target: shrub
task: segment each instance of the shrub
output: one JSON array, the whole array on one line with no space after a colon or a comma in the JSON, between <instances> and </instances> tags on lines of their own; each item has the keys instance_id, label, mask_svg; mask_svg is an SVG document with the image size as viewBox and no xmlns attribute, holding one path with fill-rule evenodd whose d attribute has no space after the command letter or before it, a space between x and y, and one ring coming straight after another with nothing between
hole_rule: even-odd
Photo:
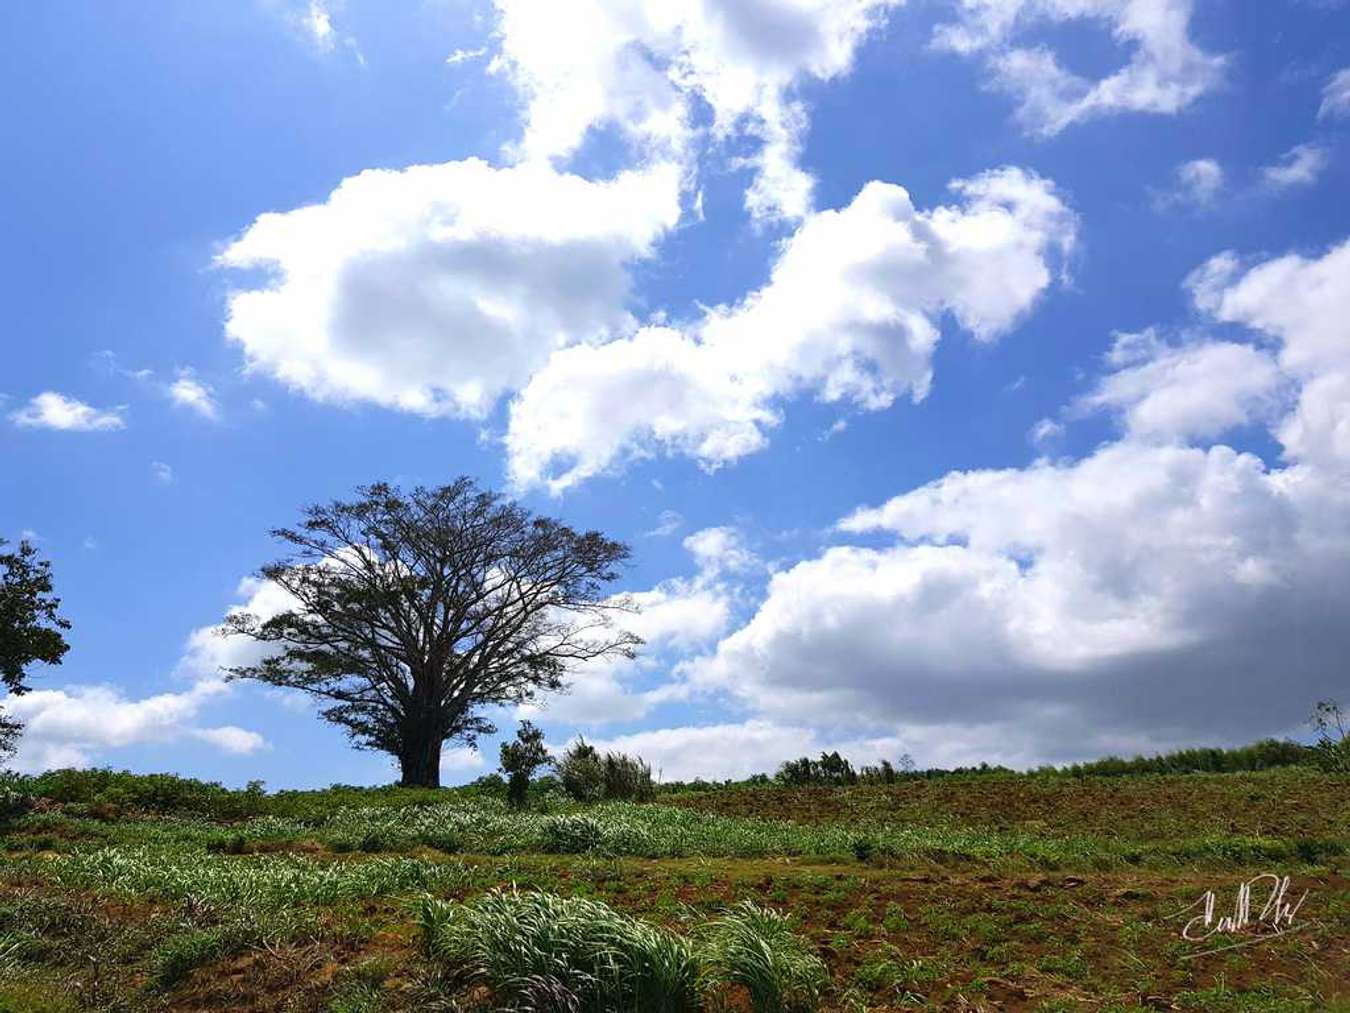
<instances>
[{"instance_id":1,"label":"shrub","mask_svg":"<svg viewBox=\"0 0 1350 1013\"><path fill-rule=\"evenodd\" d=\"M820 995L829 978L825 966L809 944L793 933L786 916L746 900L704 928L701 950L707 973L713 981L740 985L748 991L754 1013L808 1013L818 1007Z\"/></svg>"},{"instance_id":2,"label":"shrub","mask_svg":"<svg viewBox=\"0 0 1350 1013\"><path fill-rule=\"evenodd\" d=\"M786 786L799 787L822 785L841 786L856 784L859 778L849 761L836 751L829 754L822 752L819 761L804 757L783 763L777 774L777 780Z\"/></svg>"},{"instance_id":3,"label":"shrub","mask_svg":"<svg viewBox=\"0 0 1350 1013\"><path fill-rule=\"evenodd\" d=\"M538 1013L602 1013L625 1010L659 1013L691 1013L700 1009L699 970L692 946L679 935L622 915L600 902L541 893L525 894L496 891L465 905L424 899L418 917L428 955L450 974L452 982L463 985L485 984L493 993L493 1008Z\"/></svg>"},{"instance_id":4,"label":"shrub","mask_svg":"<svg viewBox=\"0 0 1350 1013\"><path fill-rule=\"evenodd\" d=\"M649 801L655 796L655 788L649 765L639 757L631 757L624 754L611 752L606 754L604 761L604 796L606 800L629 801Z\"/></svg>"},{"instance_id":5,"label":"shrub","mask_svg":"<svg viewBox=\"0 0 1350 1013\"><path fill-rule=\"evenodd\" d=\"M605 767L597 750L579 737L566 751L556 766L564 791L576 801L587 803L598 802L605 796Z\"/></svg>"}]
</instances>

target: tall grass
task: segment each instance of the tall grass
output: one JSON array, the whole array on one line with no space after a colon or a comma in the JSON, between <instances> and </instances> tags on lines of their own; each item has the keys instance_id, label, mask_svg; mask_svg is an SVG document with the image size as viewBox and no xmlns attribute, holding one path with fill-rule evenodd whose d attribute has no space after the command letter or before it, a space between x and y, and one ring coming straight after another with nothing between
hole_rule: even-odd
<instances>
[{"instance_id":1,"label":"tall grass","mask_svg":"<svg viewBox=\"0 0 1350 1013\"><path fill-rule=\"evenodd\" d=\"M176 899L191 898L215 905L241 905L255 909L272 909L295 904L333 904L345 900L392 894L451 889L463 883L465 873L460 865L407 858L325 862L287 855L237 857L147 848L107 848L92 852L77 853L52 862L46 873L63 885L94 888L130 895Z\"/></svg>"},{"instance_id":2,"label":"tall grass","mask_svg":"<svg viewBox=\"0 0 1350 1013\"><path fill-rule=\"evenodd\" d=\"M700 949L706 969L712 980L742 986L747 990L754 1013L808 1013L817 1007L822 992L828 981L828 973L822 961L805 941L794 934L785 915L745 900L704 929Z\"/></svg>"},{"instance_id":3,"label":"tall grass","mask_svg":"<svg viewBox=\"0 0 1350 1013\"><path fill-rule=\"evenodd\" d=\"M424 899L417 916L428 955L447 971L452 989L482 984L491 991L495 1009L541 1013L682 1013L723 1007L729 989L744 988L754 1013L813 1013L829 980L825 966L806 941L794 935L785 916L749 902L742 903L689 938L624 915L595 900L514 891L495 891L466 904Z\"/></svg>"},{"instance_id":4,"label":"tall grass","mask_svg":"<svg viewBox=\"0 0 1350 1013\"><path fill-rule=\"evenodd\" d=\"M493 991L494 1008L535 1013L682 1013L700 1010L699 969L691 943L672 932L626 917L600 902L541 893L492 892L467 905L425 899L418 916L429 956L445 966L457 985L484 984Z\"/></svg>"}]
</instances>

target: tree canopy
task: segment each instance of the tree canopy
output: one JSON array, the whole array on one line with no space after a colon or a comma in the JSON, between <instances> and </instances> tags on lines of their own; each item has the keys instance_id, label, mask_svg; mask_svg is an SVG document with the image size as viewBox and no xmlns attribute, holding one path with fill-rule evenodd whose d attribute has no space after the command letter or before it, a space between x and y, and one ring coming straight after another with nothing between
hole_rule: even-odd
<instances>
[{"instance_id":1,"label":"tree canopy","mask_svg":"<svg viewBox=\"0 0 1350 1013\"><path fill-rule=\"evenodd\" d=\"M35 663L59 665L70 647L62 634L71 624L59 614L60 600L52 595L53 585L49 561L37 559L37 550L26 540L13 552L0 552L0 679L10 694L17 696L28 692L29 667ZM15 720L0 712L0 756L11 754L22 726ZM0 550L7 543L0 538Z\"/></svg>"},{"instance_id":2,"label":"tree canopy","mask_svg":"<svg viewBox=\"0 0 1350 1013\"><path fill-rule=\"evenodd\" d=\"M328 702L321 716L345 728L358 747L384 751L398 757L403 784L438 785L441 746L450 739L468 743L495 729L481 711L491 706L520 703L564 686L567 674L577 664L609 655L631 656L641 640L615 625L616 615L635 610L629 599L605 593L629 554L629 547L593 531L579 532L557 520L538 516L463 476L447 486L404 491L383 482L358 488L356 499L307 507L300 525L271 532L291 550L285 558L261 568L260 574L288 594L292 607L270 617L235 611L225 618L224 633L248 636L273 647L259 663L230 670L231 676L304 691Z\"/></svg>"}]
</instances>

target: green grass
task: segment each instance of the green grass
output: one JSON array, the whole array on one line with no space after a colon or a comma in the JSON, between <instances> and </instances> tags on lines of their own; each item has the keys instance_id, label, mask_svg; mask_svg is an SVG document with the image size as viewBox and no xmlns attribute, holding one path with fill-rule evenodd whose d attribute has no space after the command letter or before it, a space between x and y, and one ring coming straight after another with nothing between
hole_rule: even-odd
<instances>
[{"instance_id":1,"label":"green grass","mask_svg":"<svg viewBox=\"0 0 1350 1013\"><path fill-rule=\"evenodd\" d=\"M418 917L427 951L458 984L483 984L491 990L495 1009L553 1013L694 1013L720 1003L729 988L743 988L755 1013L814 1013L828 982L827 970L808 942L794 934L785 916L747 901L697 929L691 938L618 912L604 903L581 898L497 890L466 904L424 899Z\"/></svg>"},{"instance_id":2,"label":"green grass","mask_svg":"<svg viewBox=\"0 0 1350 1013\"><path fill-rule=\"evenodd\" d=\"M378 858L359 862L321 861L289 855L234 857L143 848L139 849L106 849L64 857L50 863L47 874L58 884L112 891L125 895L166 899L181 899L253 909L272 909L297 904L334 904L346 900L451 888L463 882L464 873L459 865L408 858Z\"/></svg>"},{"instance_id":3,"label":"green grass","mask_svg":"<svg viewBox=\"0 0 1350 1013\"><path fill-rule=\"evenodd\" d=\"M494 891L468 905L424 900L418 918L428 954L456 978L456 983L481 983L491 988L497 1009L553 1013L689 1013L700 1009L700 969L691 943L670 931L621 915L602 903L541 893L523 893Z\"/></svg>"}]
</instances>

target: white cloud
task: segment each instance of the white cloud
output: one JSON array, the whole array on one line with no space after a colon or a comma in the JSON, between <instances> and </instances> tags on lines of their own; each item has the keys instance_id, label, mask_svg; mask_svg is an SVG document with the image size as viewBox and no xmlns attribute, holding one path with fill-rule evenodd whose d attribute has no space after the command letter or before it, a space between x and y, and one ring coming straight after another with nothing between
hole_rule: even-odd
<instances>
[{"instance_id":1,"label":"white cloud","mask_svg":"<svg viewBox=\"0 0 1350 1013\"><path fill-rule=\"evenodd\" d=\"M1107 410L1118 414L1129 435L1144 439L1187 440L1211 438L1252 421L1271 419L1280 406L1279 397L1284 382L1274 357L1259 348L1237 342L1200 340L1178 345L1167 345L1153 329L1135 334L1119 334L1108 360L1114 369L1102 378L1094 391L1076 402L1078 411Z\"/></svg>"},{"instance_id":2,"label":"white cloud","mask_svg":"<svg viewBox=\"0 0 1350 1013\"><path fill-rule=\"evenodd\" d=\"M152 476L158 483L166 485L172 484L175 478L173 468L166 463L158 461L152 461L150 467Z\"/></svg>"},{"instance_id":3,"label":"white cloud","mask_svg":"<svg viewBox=\"0 0 1350 1013\"><path fill-rule=\"evenodd\" d=\"M1231 253L1207 263L1189 282L1199 306L1216 319L1253 328L1271 340L1283 380L1298 391L1298 405L1283 417L1267 414L1289 462L1280 468L1224 445L1205 447L1145 441L1135 432L1072 463L1039 461L1029 467L955 473L841 521L844 533L889 532L896 542L886 547L838 546L774 575L758 612L711 653L683 668L694 688L738 699L757 718L795 727L886 728L926 763L935 744L955 738L979 753L1022 764L1207 741L1233 741L1297 730L1312 702L1344 688L1343 660L1350 645L1340 606L1350 575L1350 352L1342 326L1350 307L1350 241L1315 259L1287 256L1244 269ZM1250 391L1233 375L1236 360L1268 378L1270 361L1236 357L1226 341L1174 347L1145 334L1121 342L1113 366L1131 378L1110 401L1149 436L1209 436L1243 413ZM1156 371L1137 385L1137 368Z\"/></svg>"},{"instance_id":4,"label":"white cloud","mask_svg":"<svg viewBox=\"0 0 1350 1013\"><path fill-rule=\"evenodd\" d=\"M662 728L588 741L602 751L613 750L643 757L663 781L741 779L756 773L773 774L785 760L837 751L858 767L885 759L894 763L907 753L922 757L925 765L951 768L988 762L1023 768L1037 764L1041 756L1030 736L999 723L901 727L897 734L860 736L804 724L753 718L738 723ZM1144 741L1116 739L1104 739L1105 751L1132 753L1148 747Z\"/></svg>"},{"instance_id":5,"label":"white cloud","mask_svg":"<svg viewBox=\"0 0 1350 1013\"><path fill-rule=\"evenodd\" d=\"M318 47L330 52L336 44L336 34L333 27L331 14L322 0L310 0L307 10L300 20L305 31Z\"/></svg>"},{"instance_id":6,"label":"white cloud","mask_svg":"<svg viewBox=\"0 0 1350 1013\"><path fill-rule=\"evenodd\" d=\"M806 126L806 111L794 95L794 86L805 80L827 81L848 73L860 41L898 0L641 0L621 4L608 0L558 0L544 5L525 0L496 0L500 50L491 67L511 79L525 99L525 130L517 152L524 159L563 159L575 152L593 128L614 125L645 153L684 159L693 142L695 110L701 101L711 108L713 137L726 141L744 135L758 140L760 149L747 160L757 173L746 195L747 208L757 216L799 218L810 212L813 181L797 164Z\"/></svg>"},{"instance_id":7,"label":"white cloud","mask_svg":"<svg viewBox=\"0 0 1350 1013\"><path fill-rule=\"evenodd\" d=\"M231 693L225 669L256 663L271 648L240 636L221 636L217 624L197 629L188 636L173 675L189 684L187 689L135 699L127 697L121 688L103 685L75 685L0 698L0 706L25 724L15 763L19 769L34 771L60 766L82 766L101 761L107 750L190 738L205 742L227 753L245 754L269 747L265 739L257 732L231 725L203 726L198 722L204 710ZM274 584L248 577L239 584L238 595L242 600L232 611L246 610L266 618L285 608L291 599Z\"/></svg>"},{"instance_id":8,"label":"white cloud","mask_svg":"<svg viewBox=\"0 0 1350 1013\"><path fill-rule=\"evenodd\" d=\"M534 164L499 170L474 159L398 170L370 170L344 180L323 203L260 217L217 258L224 268L267 270L265 282L231 293L226 331L242 348L251 369L265 372L313 398L337 402L365 401L425 415L484 416L503 392L518 387L551 351L576 342L598 341L630 329L628 265L651 254L654 245L678 220L681 179L678 168L663 163L597 183Z\"/></svg>"},{"instance_id":9,"label":"white cloud","mask_svg":"<svg viewBox=\"0 0 1350 1013\"><path fill-rule=\"evenodd\" d=\"M1047 289L1076 237L1076 220L1048 181L1020 169L1006 168L950 184L962 203L918 212L903 187L873 181L844 209L814 213L785 244L766 285L733 306L715 307L687 332L655 326L609 344L565 349L555 353L513 402L506 440L511 478L519 487L543 483L556 492L628 459L660 452L686 454L709 470L764 447L783 400L808 391L826 402L846 401L870 411L885 408L904 393L920 401L930 389L932 356L946 314L980 340L991 341L1012 327Z\"/></svg>"},{"instance_id":10,"label":"white cloud","mask_svg":"<svg viewBox=\"0 0 1350 1013\"><path fill-rule=\"evenodd\" d=\"M214 398L212 389L185 371L167 389L167 393L172 401L191 410L202 417L214 421L219 420L220 414L219 407Z\"/></svg>"},{"instance_id":11,"label":"white cloud","mask_svg":"<svg viewBox=\"0 0 1350 1013\"><path fill-rule=\"evenodd\" d=\"M1178 113L1221 82L1226 59L1196 48L1189 35L1192 0L958 0L958 20L938 27L934 40L937 47L963 54L984 56L995 86L1013 96L1019 102L1018 117L1033 132L1051 136L1078 122L1118 112ZM1095 81L1067 70L1047 46L1014 45L1014 40L1039 24L1086 20L1100 22L1120 45L1133 47L1128 62L1116 72Z\"/></svg>"},{"instance_id":12,"label":"white cloud","mask_svg":"<svg viewBox=\"0 0 1350 1013\"><path fill-rule=\"evenodd\" d=\"M213 728L194 729L191 734L196 738L209 743L226 752L238 755L246 755L267 747L266 740L258 733L234 726L221 726Z\"/></svg>"},{"instance_id":13,"label":"white cloud","mask_svg":"<svg viewBox=\"0 0 1350 1013\"><path fill-rule=\"evenodd\" d=\"M1350 114L1350 68L1345 68L1333 74L1324 87L1318 114L1319 119L1344 117Z\"/></svg>"},{"instance_id":14,"label":"white cloud","mask_svg":"<svg viewBox=\"0 0 1350 1013\"><path fill-rule=\"evenodd\" d=\"M678 511L666 509L660 512L657 521L656 526L645 533L650 537L666 537L672 535L684 525L684 518Z\"/></svg>"},{"instance_id":15,"label":"white cloud","mask_svg":"<svg viewBox=\"0 0 1350 1013\"><path fill-rule=\"evenodd\" d=\"M708 647L728 630L740 590L726 578L735 573L743 573L759 564L757 558L745 547L738 531L723 527L693 533L683 543L693 558L697 569L693 577L668 579L648 590L626 595L640 611L621 620L621 625L644 640L636 659L607 658L581 665L572 675L568 692L518 709L522 716L544 715L552 722L570 722L588 727L643 717L661 702L681 697L684 688L675 680L652 688L638 689L635 684L649 673L670 670L682 658Z\"/></svg>"},{"instance_id":16,"label":"white cloud","mask_svg":"<svg viewBox=\"0 0 1350 1013\"><path fill-rule=\"evenodd\" d=\"M84 766L107 750L149 743L174 741L185 736L200 739L230 753L247 753L266 745L260 735L232 726L213 728L196 727L195 721L206 704L228 690L224 683L213 680L199 682L187 691L129 700L117 687L92 685L37 690L3 699L4 712L22 721L25 727L14 763L17 769L33 771L59 766Z\"/></svg>"},{"instance_id":17,"label":"white cloud","mask_svg":"<svg viewBox=\"0 0 1350 1013\"><path fill-rule=\"evenodd\" d=\"M1278 189L1310 185L1316 182L1329 163L1329 155L1325 148L1314 144L1301 144L1288 151L1277 164L1265 167L1261 170L1263 180L1268 186Z\"/></svg>"},{"instance_id":18,"label":"white cloud","mask_svg":"<svg viewBox=\"0 0 1350 1013\"><path fill-rule=\"evenodd\" d=\"M120 407L105 411L94 408L78 400L56 392L48 391L36 395L22 408L10 415L11 420L17 425L28 428L42 428L65 431L106 431L125 428L124 409Z\"/></svg>"},{"instance_id":19,"label":"white cloud","mask_svg":"<svg viewBox=\"0 0 1350 1013\"><path fill-rule=\"evenodd\" d=\"M482 58L488 53L487 47L480 47L472 49L459 48L451 52L446 59L446 65L455 66Z\"/></svg>"},{"instance_id":20,"label":"white cloud","mask_svg":"<svg viewBox=\"0 0 1350 1013\"><path fill-rule=\"evenodd\" d=\"M1243 272L1238 258L1232 254L1216 256L1188 279L1198 305L1222 321L1244 325L1278 339L1280 368L1302 384L1297 406L1281 423L1276 433L1291 460L1316 465L1321 472L1332 472L1350 463L1350 369L1350 348L1345 339L1345 321L1350 318L1350 239L1315 260L1294 254L1270 260Z\"/></svg>"},{"instance_id":21,"label":"white cloud","mask_svg":"<svg viewBox=\"0 0 1350 1013\"><path fill-rule=\"evenodd\" d=\"M1028 441L1039 450L1043 451L1051 447L1065 435L1065 426L1060 422L1051 418L1042 418L1033 425L1028 433Z\"/></svg>"},{"instance_id":22,"label":"white cloud","mask_svg":"<svg viewBox=\"0 0 1350 1013\"><path fill-rule=\"evenodd\" d=\"M1196 207L1211 207L1225 187L1226 177L1224 169L1214 158L1203 158L1186 162L1178 166L1175 172L1175 182L1172 190L1157 195L1155 202L1160 209L1178 205L1188 205Z\"/></svg>"},{"instance_id":23,"label":"white cloud","mask_svg":"<svg viewBox=\"0 0 1350 1013\"><path fill-rule=\"evenodd\" d=\"M467 746L446 746L441 750L441 770L470 771L481 769L485 766L485 760L483 754L475 748Z\"/></svg>"},{"instance_id":24,"label":"white cloud","mask_svg":"<svg viewBox=\"0 0 1350 1013\"><path fill-rule=\"evenodd\" d=\"M219 623L194 629L187 638L174 674L180 678L209 682L224 679L228 670L255 665L276 648L241 635L223 635ZM277 584L255 577L246 577L238 585L235 596L242 600L228 610L231 614L247 613L265 620L295 606L295 600Z\"/></svg>"}]
</instances>

